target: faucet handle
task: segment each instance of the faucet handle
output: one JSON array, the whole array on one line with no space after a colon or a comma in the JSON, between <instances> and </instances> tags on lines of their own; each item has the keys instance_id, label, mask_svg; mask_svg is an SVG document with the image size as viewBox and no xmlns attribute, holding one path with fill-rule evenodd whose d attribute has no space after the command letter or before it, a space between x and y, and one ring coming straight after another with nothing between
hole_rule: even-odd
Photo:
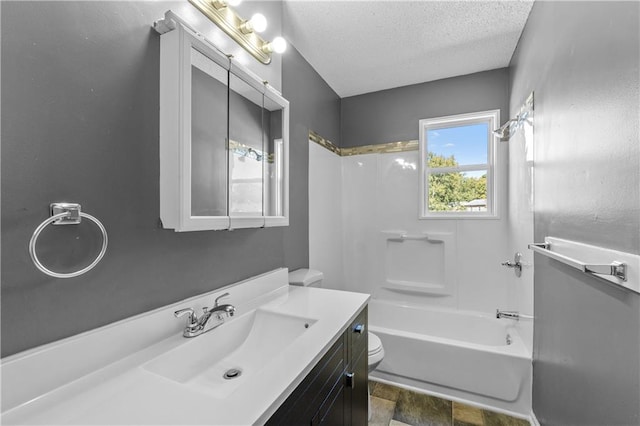
<instances>
[{"instance_id":1,"label":"faucet handle","mask_svg":"<svg viewBox=\"0 0 640 426\"><path fill-rule=\"evenodd\" d=\"M187 319L188 323L188 325L193 325L197 324L197 321L195 313L193 309L191 308L185 308L174 312L174 316L177 318L181 317L185 315L188 315Z\"/></svg>"},{"instance_id":2,"label":"faucet handle","mask_svg":"<svg viewBox=\"0 0 640 426\"><path fill-rule=\"evenodd\" d=\"M219 306L218 300L219 301L221 299L230 295L230 293L226 292L215 299L214 306L215 307Z\"/></svg>"}]
</instances>

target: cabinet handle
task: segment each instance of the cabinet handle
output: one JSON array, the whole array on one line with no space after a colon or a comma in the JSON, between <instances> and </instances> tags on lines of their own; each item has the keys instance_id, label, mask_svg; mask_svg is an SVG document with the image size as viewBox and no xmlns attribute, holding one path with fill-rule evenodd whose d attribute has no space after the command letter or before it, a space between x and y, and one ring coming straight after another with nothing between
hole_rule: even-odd
<instances>
[{"instance_id":1,"label":"cabinet handle","mask_svg":"<svg viewBox=\"0 0 640 426\"><path fill-rule=\"evenodd\" d=\"M355 333L362 334L365 330L365 325L363 324L356 324L353 330Z\"/></svg>"},{"instance_id":2,"label":"cabinet handle","mask_svg":"<svg viewBox=\"0 0 640 426\"><path fill-rule=\"evenodd\" d=\"M352 372L345 374L346 378L346 386L353 389L355 386L354 373Z\"/></svg>"}]
</instances>

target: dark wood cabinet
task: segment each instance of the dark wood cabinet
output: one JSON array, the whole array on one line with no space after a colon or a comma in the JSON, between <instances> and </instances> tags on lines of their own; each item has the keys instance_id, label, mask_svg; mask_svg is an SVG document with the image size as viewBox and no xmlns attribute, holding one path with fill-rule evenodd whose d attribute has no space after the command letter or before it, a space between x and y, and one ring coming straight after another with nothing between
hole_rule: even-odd
<instances>
[{"instance_id":1,"label":"dark wood cabinet","mask_svg":"<svg viewBox=\"0 0 640 426\"><path fill-rule=\"evenodd\" d=\"M348 340L349 352L349 370L352 375L350 386L347 389L350 401L348 417L348 422L344 423L354 426L367 426L368 422L368 311L366 306L358 315L346 332Z\"/></svg>"},{"instance_id":2,"label":"dark wood cabinet","mask_svg":"<svg viewBox=\"0 0 640 426\"><path fill-rule=\"evenodd\" d=\"M368 417L367 387L368 383L368 366L367 347L368 343L367 324L367 308L366 306L311 371L268 421L266 425L325 425L329 426L342 425L366 425Z\"/></svg>"}]
</instances>

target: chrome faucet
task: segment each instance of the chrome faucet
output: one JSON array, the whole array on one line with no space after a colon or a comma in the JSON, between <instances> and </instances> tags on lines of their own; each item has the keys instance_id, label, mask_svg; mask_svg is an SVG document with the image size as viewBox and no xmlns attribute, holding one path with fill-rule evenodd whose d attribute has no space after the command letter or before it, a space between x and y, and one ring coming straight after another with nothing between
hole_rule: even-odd
<instances>
[{"instance_id":1,"label":"chrome faucet","mask_svg":"<svg viewBox=\"0 0 640 426\"><path fill-rule=\"evenodd\" d=\"M501 319L499 318L503 318L512 319L518 321L520 317L520 316L519 312L515 311L502 311L498 309L496 309L496 318Z\"/></svg>"},{"instance_id":2,"label":"chrome faucet","mask_svg":"<svg viewBox=\"0 0 640 426\"><path fill-rule=\"evenodd\" d=\"M231 318L235 312L235 306L228 304L219 305L218 301L223 298L229 296L229 292L224 294L216 298L214 303L214 307L210 309L206 307L203 308L203 315L199 318L192 308L186 308L174 312L175 317L187 316L187 322L183 334L184 337L194 337L211 330L223 324L226 316ZM210 324L212 316L218 321L212 324Z\"/></svg>"}]
</instances>

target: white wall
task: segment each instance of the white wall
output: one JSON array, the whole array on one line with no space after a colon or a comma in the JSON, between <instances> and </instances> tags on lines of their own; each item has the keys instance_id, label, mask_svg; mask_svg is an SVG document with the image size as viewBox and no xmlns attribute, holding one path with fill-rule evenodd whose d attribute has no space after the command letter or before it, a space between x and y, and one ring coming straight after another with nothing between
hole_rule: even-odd
<instances>
[{"instance_id":1,"label":"white wall","mask_svg":"<svg viewBox=\"0 0 640 426\"><path fill-rule=\"evenodd\" d=\"M376 225L374 214L377 208L377 197L376 188L377 176L376 157L372 154L349 157L342 157L342 208L341 217L344 233L343 242L345 287L347 290L367 293L371 293L371 284L375 279L375 270L373 263L376 258L376 252L372 237L375 235Z\"/></svg>"},{"instance_id":2,"label":"white wall","mask_svg":"<svg viewBox=\"0 0 640 426\"><path fill-rule=\"evenodd\" d=\"M418 151L339 157L311 141L309 162L310 174L310 267L322 270L327 277L326 282L329 287L369 293L378 298L398 300L404 302L492 313L498 308L509 309L508 288L512 272L499 264L513 255L506 242L506 185L499 191L501 219L492 220L418 220L419 191ZM389 285L389 279L404 279L439 284L442 280L446 276L444 294L405 291L401 286ZM383 232L405 233L411 235L427 234L433 242L388 240ZM402 271L388 261L394 257L405 266ZM501 159L506 160L506 144L499 144ZM506 166L501 171L506 179Z\"/></svg>"},{"instance_id":3,"label":"white wall","mask_svg":"<svg viewBox=\"0 0 640 426\"><path fill-rule=\"evenodd\" d=\"M341 217L342 205L342 182L341 157L309 140L309 267L324 272L324 279L323 286L328 288L345 289L345 282L343 268L343 248L342 244L343 230Z\"/></svg>"},{"instance_id":4,"label":"white wall","mask_svg":"<svg viewBox=\"0 0 640 426\"><path fill-rule=\"evenodd\" d=\"M345 234L344 261L346 289L371 293L375 297L412 303L491 313L507 305L507 282L510 272L499 265L506 257L505 187L498 193L503 204L500 209L502 220L418 220L419 190L418 150L400 153L370 154L343 158L343 221ZM390 290L389 279L407 279L422 282L426 285L442 283L444 276L444 294L438 294L440 289L431 293ZM408 234L412 236L426 233L434 242L386 240L384 231ZM405 267L404 274L388 262L394 255L393 250L397 250ZM506 146L500 145L501 157L506 159Z\"/></svg>"}]
</instances>

